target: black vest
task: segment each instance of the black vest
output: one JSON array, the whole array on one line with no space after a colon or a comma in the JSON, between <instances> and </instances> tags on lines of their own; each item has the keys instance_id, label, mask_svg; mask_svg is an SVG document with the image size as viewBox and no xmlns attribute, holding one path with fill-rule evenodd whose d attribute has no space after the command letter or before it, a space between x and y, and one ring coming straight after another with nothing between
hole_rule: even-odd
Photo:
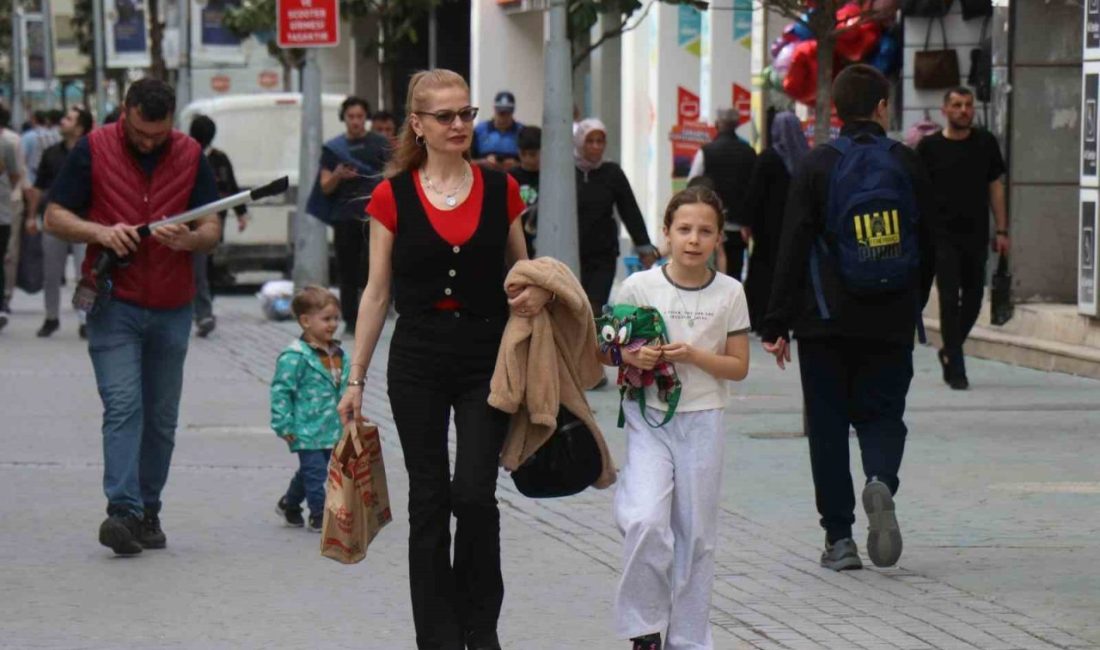
<instances>
[{"instance_id":1,"label":"black vest","mask_svg":"<svg viewBox=\"0 0 1100 650\"><path fill-rule=\"evenodd\" d=\"M738 225L746 225L750 222L749 215L745 214L743 203L755 162L755 151L747 144L739 140L733 132L720 133L714 141L703 146L702 150L704 158L704 175L712 181L715 189L723 203L728 221Z\"/></svg>"},{"instance_id":2,"label":"black vest","mask_svg":"<svg viewBox=\"0 0 1100 650\"><path fill-rule=\"evenodd\" d=\"M397 225L393 250L393 285L396 311L403 316L426 312L442 299L453 298L462 305L462 310L490 320L505 320L508 315L507 299L504 290L506 249L509 231L506 176L502 173L483 169L484 191L478 226L469 240L459 246L453 246L441 237L433 227L421 202L411 173L405 172L391 179L397 214Z\"/></svg>"}]
</instances>

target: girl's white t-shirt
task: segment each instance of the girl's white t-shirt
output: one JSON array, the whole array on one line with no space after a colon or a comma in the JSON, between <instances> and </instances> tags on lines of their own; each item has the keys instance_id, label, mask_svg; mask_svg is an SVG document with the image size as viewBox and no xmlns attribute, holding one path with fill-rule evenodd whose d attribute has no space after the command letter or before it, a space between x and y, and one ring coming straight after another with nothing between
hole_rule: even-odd
<instances>
[{"instance_id":1,"label":"girl's white t-shirt","mask_svg":"<svg viewBox=\"0 0 1100 650\"><path fill-rule=\"evenodd\" d=\"M714 353L724 353L728 336L749 332L750 323L746 299L742 283L717 271L709 282L699 288L687 288L676 285L668 275L666 267L662 266L633 274L626 278L616 294L613 303L655 307L660 311L668 329L670 342L685 342L699 349ZM674 364L683 387L677 412L699 411L724 408L728 396L726 380L719 379L692 364ZM649 386L646 395L646 406L665 411L669 407L658 399L655 386Z\"/></svg>"}]
</instances>

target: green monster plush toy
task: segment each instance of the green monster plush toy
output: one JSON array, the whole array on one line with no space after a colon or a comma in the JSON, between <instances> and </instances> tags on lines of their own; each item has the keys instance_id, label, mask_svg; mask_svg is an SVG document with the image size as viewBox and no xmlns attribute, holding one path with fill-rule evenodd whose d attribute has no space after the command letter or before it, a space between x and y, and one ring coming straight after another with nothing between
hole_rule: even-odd
<instances>
[{"instance_id":1,"label":"green monster plush toy","mask_svg":"<svg viewBox=\"0 0 1100 650\"><path fill-rule=\"evenodd\" d=\"M651 426L659 428L668 423L674 414L680 397L682 386L672 362L662 360L651 370L645 370L622 363L622 350L636 351L645 345L668 343L668 330L660 313L655 307L624 305L604 306L603 314L596 319L598 341L602 352L610 352L613 361L619 368L617 383L620 387L620 408L618 426L623 427L625 423L623 399L638 401L644 420ZM646 413L645 398L645 388L656 383L659 399L669 405L662 423L657 424L650 421Z\"/></svg>"}]
</instances>

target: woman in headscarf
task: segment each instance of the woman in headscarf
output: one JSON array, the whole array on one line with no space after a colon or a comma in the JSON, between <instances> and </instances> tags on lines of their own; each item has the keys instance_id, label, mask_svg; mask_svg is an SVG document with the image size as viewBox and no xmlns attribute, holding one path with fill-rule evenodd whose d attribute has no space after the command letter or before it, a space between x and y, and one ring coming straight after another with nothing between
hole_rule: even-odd
<instances>
[{"instance_id":1,"label":"woman in headscarf","mask_svg":"<svg viewBox=\"0 0 1100 650\"><path fill-rule=\"evenodd\" d=\"M757 159L749 185L746 201L747 212L753 216L752 230L754 242L746 288L751 320L754 328L763 322L770 294L790 181L799 163L810 149L800 121L791 111L777 113L771 125L769 146Z\"/></svg>"},{"instance_id":2,"label":"woman in headscarf","mask_svg":"<svg viewBox=\"0 0 1100 650\"><path fill-rule=\"evenodd\" d=\"M627 178L619 165L604 159L607 129L599 119L589 117L578 124L574 134L574 154L577 171L578 228L582 285L591 303L593 312L598 315L609 299L616 272L616 264L619 253L619 228L614 218L615 207L628 231L644 266L649 267L657 258L656 250L650 242L643 217Z\"/></svg>"}]
</instances>

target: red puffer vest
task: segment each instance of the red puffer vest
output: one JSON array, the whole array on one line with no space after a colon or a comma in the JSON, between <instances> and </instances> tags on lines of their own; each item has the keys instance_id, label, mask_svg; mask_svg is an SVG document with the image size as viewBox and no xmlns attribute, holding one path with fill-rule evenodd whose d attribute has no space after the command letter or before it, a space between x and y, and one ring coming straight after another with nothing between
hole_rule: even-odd
<instances>
[{"instance_id":1,"label":"red puffer vest","mask_svg":"<svg viewBox=\"0 0 1100 650\"><path fill-rule=\"evenodd\" d=\"M120 222L139 226L186 210L196 179L201 148L197 142L184 134L173 129L152 175L146 175L128 148L122 119L115 123L92 131L88 136L92 163L92 184L91 203L86 219L109 226ZM173 309L185 306L192 301L195 292L190 252L172 250L150 237L143 240L129 265L113 271L114 297L146 308ZM99 252L99 246L89 245L84 262L84 274L88 275Z\"/></svg>"}]
</instances>

